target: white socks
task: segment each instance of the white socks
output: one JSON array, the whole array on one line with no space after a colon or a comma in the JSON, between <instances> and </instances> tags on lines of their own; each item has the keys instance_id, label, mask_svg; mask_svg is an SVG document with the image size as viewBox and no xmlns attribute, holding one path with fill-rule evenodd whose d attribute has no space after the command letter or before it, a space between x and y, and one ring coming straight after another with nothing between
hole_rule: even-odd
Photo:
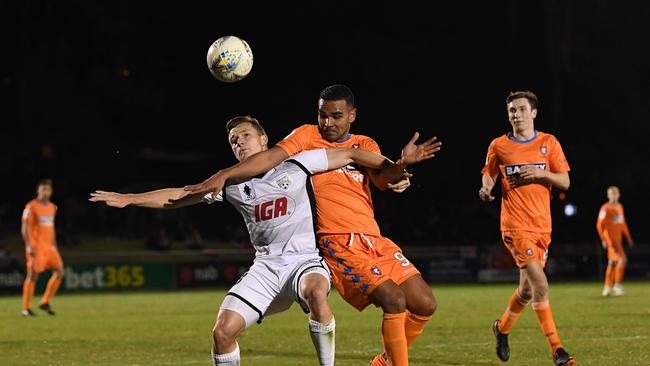
<instances>
[{"instance_id":1,"label":"white socks","mask_svg":"<svg viewBox=\"0 0 650 366\"><path fill-rule=\"evenodd\" d=\"M335 329L336 325L334 316L329 323L325 324L309 319L310 335L313 343L316 349L317 355L321 366L333 366L335 357Z\"/></svg>"},{"instance_id":2,"label":"white socks","mask_svg":"<svg viewBox=\"0 0 650 366\"><path fill-rule=\"evenodd\" d=\"M335 329L336 325L334 317L329 323L325 324L309 319L310 336L315 347L319 361L321 366L333 366L335 357ZM225 354L215 354L213 349L212 354L213 364L216 366L240 366L240 351L238 343L236 349L232 352Z\"/></svg>"},{"instance_id":3,"label":"white socks","mask_svg":"<svg viewBox=\"0 0 650 366\"><path fill-rule=\"evenodd\" d=\"M215 366L240 366L240 349L237 343L236 349L232 352L225 354L219 355L214 353L214 350L212 350L212 356L213 362Z\"/></svg>"}]
</instances>

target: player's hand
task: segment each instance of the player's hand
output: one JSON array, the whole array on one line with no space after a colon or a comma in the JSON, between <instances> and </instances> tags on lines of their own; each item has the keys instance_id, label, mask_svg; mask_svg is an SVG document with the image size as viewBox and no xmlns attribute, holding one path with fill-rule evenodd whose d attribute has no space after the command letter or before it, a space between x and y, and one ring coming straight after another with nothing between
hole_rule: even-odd
<instances>
[{"instance_id":1,"label":"player's hand","mask_svg":"<svg viewBox=\"0 0 650 366\"><path fill-rule=\"evenodd\" d=\"M201 183L192 185L188 185L184 187L184 190L188 191L192 194L212 192L214 197L223 189L226 180L221 173L222 172L218 172L212 176Z\"/></svg>"},{"instance_id":2,"label":"player's hand","mask_svg":"<svg viewBox=\"0 0 650 366\"><path fill-rule=\"evenodd\" d=\"M480 199L486 202L490 202L494 200L496 198L495 197L491 195L491 189L489 189L488 187L482 186L479 191L479 195Z\"/></svg>"},{"instance_id":3,"label":"player's hand","mask_svg":"<svg viewBox=\"0 0 650 366\"><path fill-rule=\"evenodd\" d=\"M122 194L113 192L109 192L98 190L90 194L92 198L89 198L89 201L94 202L104 202L107 206L119 208L123 208L131 204L131 199L130 195L126 194Z\"/></svg>"},{"instance_id":4,"label":"player's hand","mask_svg":"<svg viewBox=\"0 0 650 366\"><path fill-rule=\"evenodd\" d=\"M605 249L606 251L607 247L607 242L606 240L602 240L601 244L603 249Z\"/></svg>"},{"instance_id":5,"label":"player's hand","mask_svg":"<svg viewBox=\"0 0 650 366\"><path fill-rule=\"evenodd\" d=\"M389 183L387 184L387 188L392 190L393 192L397 193L401 193L405 191L409 186L410 188L410 179L413 175L405 170L402 175L402 179L394 183Z\"/></svg>"},{"instance_id":6,"label":"player's hand","mask_svg":"<svg viewBox=\"0 0 650 366\"><path fill-rule=\"evenodd\" d=\"M519 176L523 179L529 181L535 181L543 179L547 177L547 171L538 167L534 165L525 165L520 168Z\"/></svg>"},{"instance_id":7,"label":"player's hand","mask_svg":"<svg viewBox=\"0 0 650 366\"><path fill-rule=\"evenodd\" d=\"M33 247L30 245L29 244L26 248L26 251L29 256L34 257L35 257L36 254Z\"/></svg>"},{"instance_id":8,"label":"player's hand","mask_svg":"<svg viewBox=\"0 0 650 366\"><path fill-rule=\"evenodd\" d=\"M404 147L401 152L400 162L405 165L413 164L434 157L436 152L440 151L442 143L443 142L437 141L437 137L434 136L420 144L415 145L419 137L419 132L415 132L411 139Z\"/></svg>"}]
</instances>

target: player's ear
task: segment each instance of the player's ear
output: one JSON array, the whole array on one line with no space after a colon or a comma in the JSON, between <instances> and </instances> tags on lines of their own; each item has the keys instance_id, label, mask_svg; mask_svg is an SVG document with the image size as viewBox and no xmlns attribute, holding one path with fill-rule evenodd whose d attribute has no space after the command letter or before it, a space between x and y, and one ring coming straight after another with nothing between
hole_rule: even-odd
<instances>
[{"instance_id":1,"label":"player's ear","mask_svg":"<svg viewBox=\"0 0 650 366\"><path fill-rule=\"evenodd\" d=\"M538 110L537 108L534 108L531 112L532 117L535 118L536 118Z\"/></svg>"},{"instance_id":2,"label":"player's ear","mask_svg":"<svg viewBox=\"0 0 650 366\"><path fill-rule=\"evenodd\" d=\"M262 136L260 137L262 145L268 145L268 137L265 133L264 135L260 135Z\"/></svg>"},{"instance_id":3,"label":"player's ear","mask_svg":"<svg viewBox=\"0 0 650 366\"><path fill-rule=\"evenodd\" d=\"M350 115L349 122L352 123L356 120L357 109L356 108L352 108L350 112Z\"/></svg>"}]
</instances>

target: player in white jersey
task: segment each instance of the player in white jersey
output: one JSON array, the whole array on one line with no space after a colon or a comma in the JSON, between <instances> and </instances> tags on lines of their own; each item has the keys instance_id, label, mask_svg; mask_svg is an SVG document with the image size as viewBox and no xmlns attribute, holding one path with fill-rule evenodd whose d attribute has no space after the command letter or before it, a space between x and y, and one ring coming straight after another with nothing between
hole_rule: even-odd
<instances>
[{"instance_id":1,"label":"player in white jersey","mask_svg":"<svg viewBox=\"0 0 650 366\"><path fill-rule=\"evenodd\" d=\"M104 202L110 206L123 208L129 205L154 208L177 208L204 202L228 201L243 215L256 253L254 263L250 268L230 290L222 303L213 332L213 359L215 365L239 365L240 355L236 337L252 324L261 322L264 317L286 310L295 302L299 303L303 310L309 314L310 332L321 365L334 365L334 339L335 321L327 300L330 287L329 269L324 265L317 248L314 228L315 212L310 175L355 163L377 169L393 164L384 156L356 149L322 149L303 152L283 162L261 177L227 182L223 191L214 198L211 193L191 195L182 188L170 188L137 194L123 194L101 191L92 192L90 202ZM235 117L227 123L228 138L236 158L241 161L267 148L268 137L258 121L250 117ZM416 146L414 137L405 148L400 164L404 166L432 157L432 139Z\"/></svg>"}]
</instances>

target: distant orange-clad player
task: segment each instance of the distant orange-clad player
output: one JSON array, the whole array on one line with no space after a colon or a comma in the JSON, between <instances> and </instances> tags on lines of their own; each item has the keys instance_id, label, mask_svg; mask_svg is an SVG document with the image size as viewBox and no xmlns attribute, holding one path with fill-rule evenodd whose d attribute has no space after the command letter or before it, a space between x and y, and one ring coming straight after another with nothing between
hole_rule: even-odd
<instances>
[{"instance_id":1,"label":"distant orange-clad player","mask_svg":"<svg viewBox=\"0 0 650 366\"><path fill-rule=\"evenodd\" d=\"M571 183L568 173L570 169L560 144L553 135L537 131L534 127L538 101L534 93L527 91L510 93L506 100L508 116L513 131L493 140L489 147L486 162L482 172L482 186L478 193L481 199L488 202L494 200L491 192L499 175L502 175L501 229L503 242L511 253L520 271L520 284L512 295L507 308L501 317L491 325L497 341L496 352L501 361L509 360L510 352L507 338L510 330L527 304L532 298L532 307L552 352L555 365L562 366L574 365L575 361L562 347L554 321L548 299L548 282L543 269L546 263L551 236L550 193L552 186L566 191Z\"/></svg>"},{"instance_id":2,"label":"distant orange-clad player","mask_svg":"<svg viewBox=\"0 0 650 366\"><path fill-rule=\"evenodd\" d=\"M403 173L402 161L384 170L363 169L353 164L336 170L312 176L317 215L316 227L319 247L332 273L333 282L341 296L360 312L372 303L384 311L381 334L385 352L372 358L371 365L388 365L397 366L408 365L408 348L421 333L434 312L437 304L429 286L423 279L419 271L403 254L399 246L389 239L382 236L375 220L370 188L371 183L380 189L391 188L401 192L406 186L392 186L388 183L399 180ZM318 125L304 125L297 128L274 147L230 168L224 169L202 183L188 188L193 191L220 190L225 179L238 176L252 176L268 170L283 160L301 151L323 148L355 148L380 153L378 144L369 137L350 133L350 126L356 119L357 112L352 91L344 85L331 85L321 92L318 105ZM420 145L415 145L417 133L401 153L411 150L414 154L423 145L433 148L427 156L439 150L440 144L433 138Z\"/></svg>"},{"instance_id":3,"label":"distant orange-clad player","mask_svg":"<svg viewBox=\"0 0 650 366\"><path fill-rule=\"evenodd\" d=\"M596 226L599 235L602 241L603 248L607 250L608 256L608 264L605 277L605 285L602 294L604 296L614 295L619 296L624 294L622 282L627 261L627 256L623 247L623 235L626 237L629 247L633 247L634 243L631 236L625 219L623 205L619 202L620 194L619 188L615 186L610 186L607 191L608 202L602 205L600 209Z\"/></svg>"},{"instance_id":4,"label":"distant orange-clad player","mask_svg":"<svg viewBox=\"0 0 650 366\"><path fill-rule=\"evenodd\" d=\"M39 274L47 269L51 269L53 273L47 284L46 290L38 307L50 315L55 314L50 305L50 301L57 291L61 283L63 275L63 263L58 251L56 243L55 218L57 206L49 200L53 192L52 180L46 179L38 182L37 189L37 197L29 202L25 207L22 217L21 233L25 243L27 275L23 287L23 309L21 315L28 317L36 315L31 309L31 301Z\"/></svg>"}]
</instances>

